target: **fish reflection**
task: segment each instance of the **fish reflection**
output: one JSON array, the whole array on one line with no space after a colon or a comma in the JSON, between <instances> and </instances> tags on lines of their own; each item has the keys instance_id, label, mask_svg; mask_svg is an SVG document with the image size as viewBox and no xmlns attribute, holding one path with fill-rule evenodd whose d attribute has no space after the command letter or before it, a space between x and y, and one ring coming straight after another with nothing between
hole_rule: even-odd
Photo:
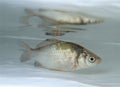
<instances>
[{"instance_id":1,"label":"fish reflection","mask_svg":"<svg viewBox=\"0 0 120 87\"><path fill-rule=\"evenodd\" d=\"M29 26L30 25L29 23L29 19L34 16L38 17L38 18L42 19L43 22L44 23L37 26L57 26L58 30L59 29L59 25L67 25L65 24L72 25L82 25L91 24L95 24L103 22L103 19L98 18L90 15L78 12L72 11L63 10L49 9L41 9L43 8L35 10L34 9L26 8L25 11L27 15L23 17L23 23L26 23L24 24Z\"/></svg>"}]
</instances>

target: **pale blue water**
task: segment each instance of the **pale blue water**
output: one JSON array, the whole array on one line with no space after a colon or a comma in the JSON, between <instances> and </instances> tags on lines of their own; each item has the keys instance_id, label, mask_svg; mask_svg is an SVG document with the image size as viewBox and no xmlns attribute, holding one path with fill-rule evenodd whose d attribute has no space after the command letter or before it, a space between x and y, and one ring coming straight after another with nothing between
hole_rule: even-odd
<instances>
[{"instance_id":1,"label":"pale blue water","mask_svg":"<svg viewBox=\"0 0 120 87\"><path fill-rule=\"evenodd\" d=\"M120 53L120 19L120 15L119 17L120 10L119 1L117 0L112 1L106 0L101 1L93 0L90 2L86 0L81 0L81 3L77 0L74 1L70 0L69 3L60 1L59 2L55 1L51 1L49 4L47 0L40 1L24 0L24 2L20 0L3 0L5 1L0 1L0 86L5 87L44 87L74 87L97 87L119 87L120 85L120 74L119 76L120 70L119 68L120 64L120 57L119 59ZM29 43L33 47L41 41L47 38L54 38L54 37L45 35L43 29L35 26L38 24L39 20L35 18L33 22L33 27L21 28L22 24L20 20L22 16L24 16L25 15L24 10L26 7L31 8L48 7L60 9L71 9L81 11L85 13L90 14L104 18L104 23L92 25L80 26L76 26L87 29L86 31L81 31L74 33L68 33L61 37L55 37L56 38L68 41L70 41L78 43L89 49L100 56L102 59L102 63L99 65L95 67L88 69L78 71L74 72L64 72L52 71L40 68L37 68L32 65L19 62L19 58L22 52L21 41L22 40L23 40ZM57 5L54 4L57 3Z\"/></svg>"}]
</instances>

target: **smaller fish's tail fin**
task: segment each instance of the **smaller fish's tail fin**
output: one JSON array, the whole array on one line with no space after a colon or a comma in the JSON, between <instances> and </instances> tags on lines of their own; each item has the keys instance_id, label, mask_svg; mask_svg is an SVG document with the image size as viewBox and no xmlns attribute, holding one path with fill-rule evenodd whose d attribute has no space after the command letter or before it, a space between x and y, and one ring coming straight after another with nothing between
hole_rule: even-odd
<instances>
[{"instance_id":1,"label":"smaller fish's tail fin","mask_svg":"<svg viewBox=\"0 0 120 87\"><path fill-rule=\"evenodd\" d=\"M30 47L27 43L23 42L23 51L24 51L21 56L20 60L21 62L25 62L31 60L32 58L31 54L32 50L32 48L30 48Z\"/></svg>"}]
</instances>

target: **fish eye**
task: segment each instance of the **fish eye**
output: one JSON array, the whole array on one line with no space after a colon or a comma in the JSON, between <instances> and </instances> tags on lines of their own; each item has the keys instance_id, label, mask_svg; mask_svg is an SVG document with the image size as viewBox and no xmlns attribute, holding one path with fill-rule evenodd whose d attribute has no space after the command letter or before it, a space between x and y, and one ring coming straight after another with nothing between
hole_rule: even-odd
<instances>
[{"instance_id":1,"label":"fish eye","mask_svg":"<svg viewBox=\"0 0 120 87\"><path fill-rule=\"evenodd\" d=\"M93 57L90 57L88 60L89 62L93 63L97 60Z\"/></svg>"}]
</instances>

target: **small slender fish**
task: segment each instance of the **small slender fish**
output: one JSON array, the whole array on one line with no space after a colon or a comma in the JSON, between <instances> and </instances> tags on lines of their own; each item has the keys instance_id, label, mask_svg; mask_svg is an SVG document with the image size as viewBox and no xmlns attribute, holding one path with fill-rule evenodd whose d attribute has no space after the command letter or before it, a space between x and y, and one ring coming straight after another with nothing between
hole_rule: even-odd
<instances>
[{"instance_id":1,"label":"small slender fish","mask_svg":"<svg viewBox=\"0 0 120 87\"><path fill-rule=\"evenodd\" d=\"M45 35L54 36L62 36L66 34L67 33L69 32L64 32L62 31L58 32L57 30L53 30L51 31L47 31L46 30Z\"/></svg>"},{"instance_id":2,"label":"small slender fish","mask_svg":"<svg viewBox=\"0 0 120 87\"><path fill-rule=\"evenodd\" d=\"M25 62L31 60L31 59L34 60L35 63L33 64L36 66L46 68L51 70L66 71L73 71L82 69L91 67L96 65L100 63L101 62L101 58L96 55L87 49L83 47L82 46L75 43L63 41L55 39L46 39L36 46L36 48L32 48L27 44L25 43L24 47L25 47L24 51L20 58L21 62Z\"/></svg>"},{"instance_id":3,"label":"small slender fish","mask_svg":"<svg viewBox=\"0 0 120 87\"><path fill-rule=\"evenodd\" d=\"M68 33L73 33L74 32L86 30L81 28L76 28L64 27L60 27L60 31L55 28L57 27L48 26L48 28L47 26L45 30L44 28L45 34L45 35L54 36L62 36Z\"/></svg>"},{"instance_id":4,"label":"small slender fish","mask_svg":"<svg viewBox=\"0 0 120 87\"><path fill-rule=\"evenodd\" d=\"M41 18L44 22L44 24L53 25L51 26L56 25L56 26L66 24L75 25L79 25L94 24L103 22L103 19L98 18L93 16L88 15L83 13L70 11L63 10L49 9L42 9L42 8L36 11L32 9L28 8L26 8L25 11L27 14L27 15L23 17L24 23L27 23L25 24L30 25L29 23L29 19L34 16Z\"/></svg>"}]
</instances>

